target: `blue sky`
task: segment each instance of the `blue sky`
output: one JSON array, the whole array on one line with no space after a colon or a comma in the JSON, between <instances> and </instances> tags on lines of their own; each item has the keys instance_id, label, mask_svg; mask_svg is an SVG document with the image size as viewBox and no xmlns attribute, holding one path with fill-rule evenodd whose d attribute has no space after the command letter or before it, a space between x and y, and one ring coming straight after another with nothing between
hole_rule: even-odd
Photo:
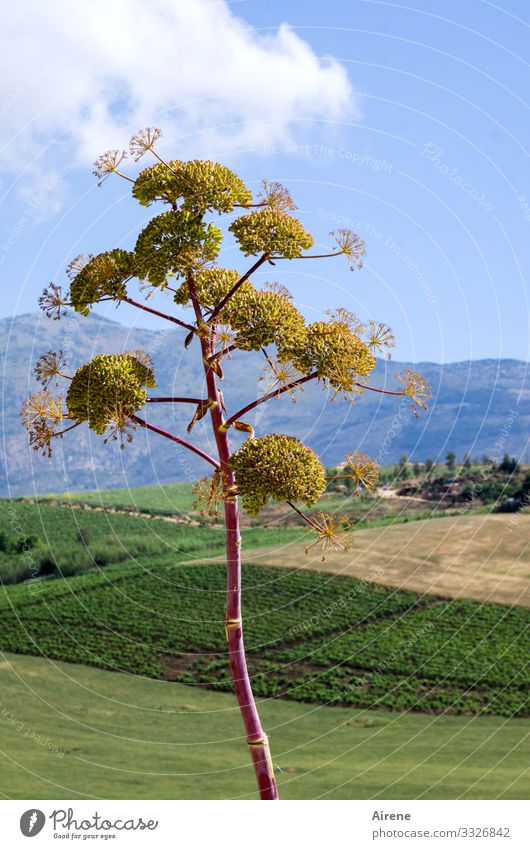
<instances>
[{"instance_id":1,"label":"blue sky","mask_svg":"<svg viewBox=\"0 0 530 849\"><path fill-rule=\"evenodd\" d=\"M299 205L299 215L322 248L330 246L328 231L341 227L353 228L367 240L365 268L352 274L341 259L319 262L283 262L260 278L285 282L308 317L314 319L331 307L344 305L364 317L387 321L396 333L395 359L448 361L476 358L529 358L528 270L530 254L530 193L528 160L530 67L530 9L524 1L439 3L415 0L406 5L372 0L314 3L202 0L176 10L170 0L130 4L96 2L73 13L62 0L46 4L21 2L4 28L5 73L0 98L2 132L0 264L2 317L33 310L39 293L49 281L64 282L64 267L77 254L133 245L136 234L154 210L141 209L130 197L128 182L108 180L100 189L91 173L91 158L110 147L126 147L132 131L151 124L165 129L164 151L175 158L209 157L226 163L255 186L263 176L286 183ZM124 306L107 314L129 325L156 327L156 322ZM227 241L222 263L245 269L245 261Z\"/></svg>"}]
</instances>

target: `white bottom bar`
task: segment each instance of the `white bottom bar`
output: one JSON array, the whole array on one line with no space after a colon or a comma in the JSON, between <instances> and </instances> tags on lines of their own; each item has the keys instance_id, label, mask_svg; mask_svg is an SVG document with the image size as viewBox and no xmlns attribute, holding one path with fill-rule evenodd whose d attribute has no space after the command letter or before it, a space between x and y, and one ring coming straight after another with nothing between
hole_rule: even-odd
<instances>
[{"instance_id":1,"label":"white bottom bar","mask_svg":"<svg viewBox=\"0 0 530 849\"><path fill-rule=\"evenodd\" d=\"M34 846L38 847L84 845L135 847L211 847L215 849L288 849L364 849L382 847L448 847L504 847L508 849L526 849L530 844L527 825L528 803L524 801L313 801L282 802L268 805L265 811L261 802L124 800L104 801L9 801L0 802L0 830L2 847ZM36 844L27 843L34 835Z\"/></svg>"}]
</instances>

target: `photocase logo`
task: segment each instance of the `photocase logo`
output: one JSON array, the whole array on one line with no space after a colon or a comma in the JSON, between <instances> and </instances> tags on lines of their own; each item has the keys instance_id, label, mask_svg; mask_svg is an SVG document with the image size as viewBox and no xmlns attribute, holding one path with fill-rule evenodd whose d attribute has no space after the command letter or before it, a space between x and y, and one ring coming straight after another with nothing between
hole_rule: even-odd
<instances>
[{"instance_id":1,"label":"photocase logo","mask_svg":"<svg viewBox=\"0 0 530 849\"><path fill-rule=\"evenodd\" d=\"M27 837L32 837L41 832L46 820L45 814L41 811L37 809L30 809L23 813L20 819L20 828L23 835Z\"/></svg>"}]
</instances>

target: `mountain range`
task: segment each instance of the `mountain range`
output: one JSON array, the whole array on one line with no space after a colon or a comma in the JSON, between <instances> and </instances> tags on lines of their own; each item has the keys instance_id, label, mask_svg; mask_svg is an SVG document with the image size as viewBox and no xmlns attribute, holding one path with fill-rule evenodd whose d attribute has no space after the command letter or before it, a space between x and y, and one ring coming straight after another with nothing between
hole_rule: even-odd
<instances>
[{"instance_id":1,"label":"mountain range","mask_svg":"<svg viewBox=\"0 0 530 849\"><path fill-rule=\"evenodd\" d=\"M3 496L145 485L193 479L209 473L209 468L198 458L157 435L136 430L132 443L122 449L115 443L107 444L84 425L57 441L51 460L31 450L19 413L25 398L36 388L32 367L41 353L62 348L71 371L97 354L143 349L153 356L158 387L151 394L201 397L204 393L197 341L184 349L185 332L176 327L161 331L131 328L93 314L88 319L72 313L55 322L38 312L1 320L3 440L0 461L0 492ZM473 456L510 454L526 460L530 419L530 364L520 361L487 359L444 364L428 362L411 363L379 360L370 380L372 386L397 389L396 373L412 367L430 381L432 392L427 411L416 419L405 399L366 391L352 403L338 399L334 401L321 385L308 383L294 404L287 394L262 405L245 419L254 425L257 435L269 432L294 434L315 449L328 466L341 461L348 450L362 450L387 465L406 453L411 459L442 458L453 449L459 458L469 451ZM261 353L237 352L233 360L225 360L224 396L230 414L261 395L267 386L260 379L264 362ZM186 436L186 427L194 411L189 405L152 404L140 414L177 434ZM211 435L202 421L195 426L190 439L203 448L211 447ZM233 444L240 442L244 435L234 433Z\"/></svg>"}]
</instances>

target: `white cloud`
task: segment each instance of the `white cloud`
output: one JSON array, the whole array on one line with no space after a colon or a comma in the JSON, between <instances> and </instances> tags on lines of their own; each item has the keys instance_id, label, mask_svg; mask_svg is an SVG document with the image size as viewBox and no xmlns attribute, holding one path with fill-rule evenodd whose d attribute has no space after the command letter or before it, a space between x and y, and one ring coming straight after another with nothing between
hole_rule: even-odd
<instances>
[{"instance_id":1,"label":"white cloud","mask_svg":"<svg viewBox=\"0 0 530 849\"><path fill-rule=\"evenodd\" d=\"M318 57L310 46L283 23L276 32L259 32L248 25L222 0L49 0L18 0L9 20L4 9L2 28L2 69L0 104L3 168L24 178L24 171L47 173L52 161L57 166L59 150L63 161L75 159L83 165L108 148L122 147L130 134L145 125L161 126L169 143L183 155L218 155L229 150L246 149L308 136L312 122L333 122L358 118L358 104L344 68L333 59Z\"/></svg>"}]
</instances>

